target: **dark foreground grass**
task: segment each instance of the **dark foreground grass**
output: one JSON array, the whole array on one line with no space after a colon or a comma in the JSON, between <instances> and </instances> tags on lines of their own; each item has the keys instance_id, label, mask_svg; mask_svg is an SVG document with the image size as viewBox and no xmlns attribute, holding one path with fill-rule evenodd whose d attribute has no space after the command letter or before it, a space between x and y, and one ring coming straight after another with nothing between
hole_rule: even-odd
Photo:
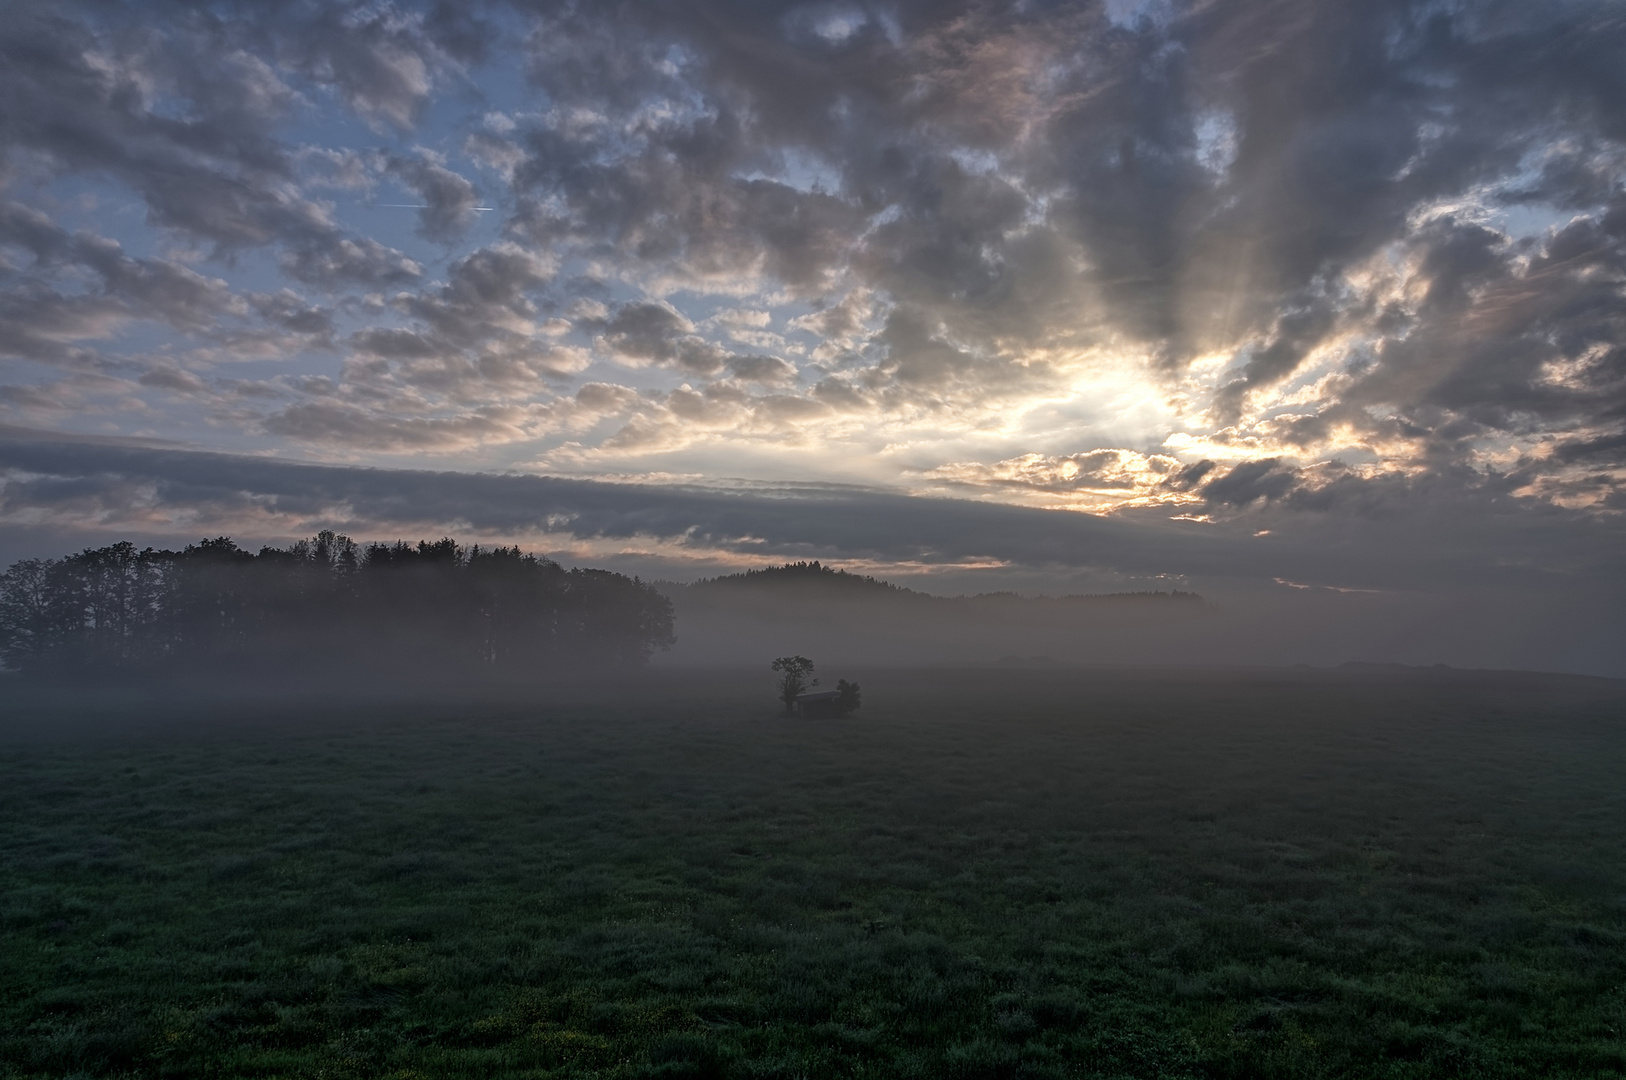
<instances>
[{"instance_id":1,"label":"dark foreground grass","mask_svg":"<svg viewBox=\"0 0 1626 1080\"><path fill-rule=\"evenodd\" d=\"M0 743L0 1076L292 1077L733 1076L748 1077L1612 1077L1626 1075L1626 698L1616 683L1500 677L882 672L864 674L866 710L845 721L774 720L766 678L662 675L598 701L557 689L542 703L173 705L11 700Z\"/></svg>"}]
</instances>

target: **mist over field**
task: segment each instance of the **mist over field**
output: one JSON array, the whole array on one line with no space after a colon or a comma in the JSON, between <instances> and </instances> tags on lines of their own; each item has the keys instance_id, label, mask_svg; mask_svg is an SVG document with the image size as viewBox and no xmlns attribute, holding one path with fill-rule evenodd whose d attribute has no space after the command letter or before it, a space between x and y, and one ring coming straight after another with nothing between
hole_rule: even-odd
<instances>
[{"instance_id":1,"label":"mist over field","mask_svg":"<svg viewBox=\"0 0 1626 1080\"><path fill-rule=\"evenodd\" d=\"M860 682L864 706L847 719L783 720L767 670L652 670L637 678L553 683L548 689L243 696L24 688L0 714L0 908L9 946L0 952L0 1065L9 1075L536 1076L1432 1077L1617 1076L1626 1065L1619 1029L1626 921L1618 840L1626 829L1621 683L1576 677L1380 669L1255 672L1012 669L904 670L820 663L819 672Z\"/></svg>"},{"instance_id":2,"label":"mist over field","mask_svg":"<svg viewBox=\"0 0 1626 1080\"><path fill-rule=\"evenodd\" d=\"M1614 612L1609 600L1495 595L1468 598L1285 588L1272 595L1240 587L1199 594L1178 589L1033 596L1007 592L941 596L874 581L821 582L789 566L682 585L657 581L656 587L673 599L679 633L672 649L654 655L656 665L730 665L764 647L862 664L950 666L958 665L1199 667L1236 665L1257 667L1328 666L1351 663L1569 671L1617 676L1625 672L1621 640L1609 633Z\"/></svg>"},{"instance_id":3,"label":"mist over field","mask_svg":"<svg viewBox=\"0 0 1626 1080\"><path fill-rule=\"evenodd\" d=\"M363 542L446 537L655 580L685 582L811 559L939 595L1197 592L1222 615L1157 633L1016 629L1015 651L1127 662L1325 664L1348 660L1624 674L1626 209L1620 13L1607 0L1503 3L1068 0L1044 5L977 0L579 5L555 0L67 3L22 0L0 40L0 565L128 541L163 550L225 536L256 552L332 530ZM950 633L917 650L967 661L1008 649ZM700 613L672 658L716 656L723 640Z\"/></svg>"},{"instance_id":4,"label":"mist over field","mask_svg":"<svg viewBox=\"0 0 1626 1080\"><path fill-rule=\"evenodd\" d=\"M0 1079L915 1080L1617 1080L1626 1075L1626 52L1626 9L1614 0L11 0L0 7Z\"/></svg>"},{"instance_id":5,"label":"mist over field","mask_svg":"<svg viewBox=\"0 0 1626 1080\"><path fill-rule=\"evenodd\" d=\"M900 662L978 662L1017 653L1080 663L1326 665L1349 661L1626 674L1626 585L1618 553L1626 543L1612 514L1581 518L1505 503L1487 515L1441 495L1441 505L1404 513L1389 508L1368 517L1259 504L1237 519L1210 523L1074 513L829 485L785 485L782 490L340 467L0 431L0 456L13 469L0 498L24 524L5 527L3 557L51 558L118 539L179 551L203 538L178 520L238 537L244 547L285 549L327 522L388 544L402 537L460 537L465 547L514 548L560 563L666 582L680 609L677 646L660 661L737 664L758 626L845 655L875 649ZM825 600L800 596L801 612L746 605L720 621L719 607L689 598L688 583L809 559L942 598L1014 591L1025 598L1185 592L1199 594L1209 606L1203 619L1148 620L1146 606L1077 606L1078 619L1063 618L1044 605L955 609L951 619L913 619L917 605L891 603L875 617L900 624L885 634L866 634L869 615L834 611ZM107 527L49 524L52 519L108 521ZM290 538L267 527L313 524Z\"/></svg>"}]
</instances>

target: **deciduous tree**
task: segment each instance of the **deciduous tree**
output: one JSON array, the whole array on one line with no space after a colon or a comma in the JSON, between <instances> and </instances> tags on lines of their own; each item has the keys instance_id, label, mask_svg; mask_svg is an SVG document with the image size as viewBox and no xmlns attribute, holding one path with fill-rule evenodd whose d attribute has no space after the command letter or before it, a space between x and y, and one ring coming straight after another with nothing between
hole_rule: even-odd
<instances>
[{"instance_id":1,"label":"deciduous tree","mask_svg":"<svg viewBox=\"0 0 1626 1080\"><path fill-rule=\"evenodd\" d=\"M794 711L796 698L812 686L817 685L817 679L811 679L815 666L812 661L799 655L778 657L771 663L772 670L780 673L779 688L779 695L785 706L787 716Z\"/></svg>"}]
</instances>

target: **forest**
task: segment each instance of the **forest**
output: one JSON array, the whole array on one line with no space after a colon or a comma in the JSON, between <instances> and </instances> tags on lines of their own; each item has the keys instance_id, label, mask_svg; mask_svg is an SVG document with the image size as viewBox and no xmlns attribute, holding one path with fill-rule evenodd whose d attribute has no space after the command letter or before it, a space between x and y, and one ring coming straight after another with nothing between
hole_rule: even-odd
<instances>
[{"instance_id":1,"label":"forest","mask_svg":"<svg viewBox=\"0 0 1626 1080\"><path fill-rule=\"evenodd\" d=\"M178 550L138 549L129 540L59 558L22 560L0 575L0 662L26 674L53 676L181 675L346 678L370 675L417 680L535 676L565 667L638 665L674 641L672 604L650 585L610 571L564 567L513 547L463 547L454 540L360 544L328 530L310 539L252 554L224 536Z\"/></svg>"}]
</instances>

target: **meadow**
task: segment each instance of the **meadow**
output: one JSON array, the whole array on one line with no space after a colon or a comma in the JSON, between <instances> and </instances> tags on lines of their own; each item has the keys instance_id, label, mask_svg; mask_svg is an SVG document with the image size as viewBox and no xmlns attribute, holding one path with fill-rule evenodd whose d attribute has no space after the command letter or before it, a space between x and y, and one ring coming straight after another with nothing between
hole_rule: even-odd
<instances>
[{"instance_id":1,"label":"meadow","mask_svg":"<svg viewBox=\"0 0 1626 1080\"><path fill-rule=\"evenodd\" d=\"M0 689L0 1077L201 1077L1619 1077L1626 1069L1626 684L1575 678L1442 672L857 670L865 708L844 720L779 719L766 665L754 672L652 671L608 689L563 684L500 696L207 696Z\"/></svg>"}]
</instances>

